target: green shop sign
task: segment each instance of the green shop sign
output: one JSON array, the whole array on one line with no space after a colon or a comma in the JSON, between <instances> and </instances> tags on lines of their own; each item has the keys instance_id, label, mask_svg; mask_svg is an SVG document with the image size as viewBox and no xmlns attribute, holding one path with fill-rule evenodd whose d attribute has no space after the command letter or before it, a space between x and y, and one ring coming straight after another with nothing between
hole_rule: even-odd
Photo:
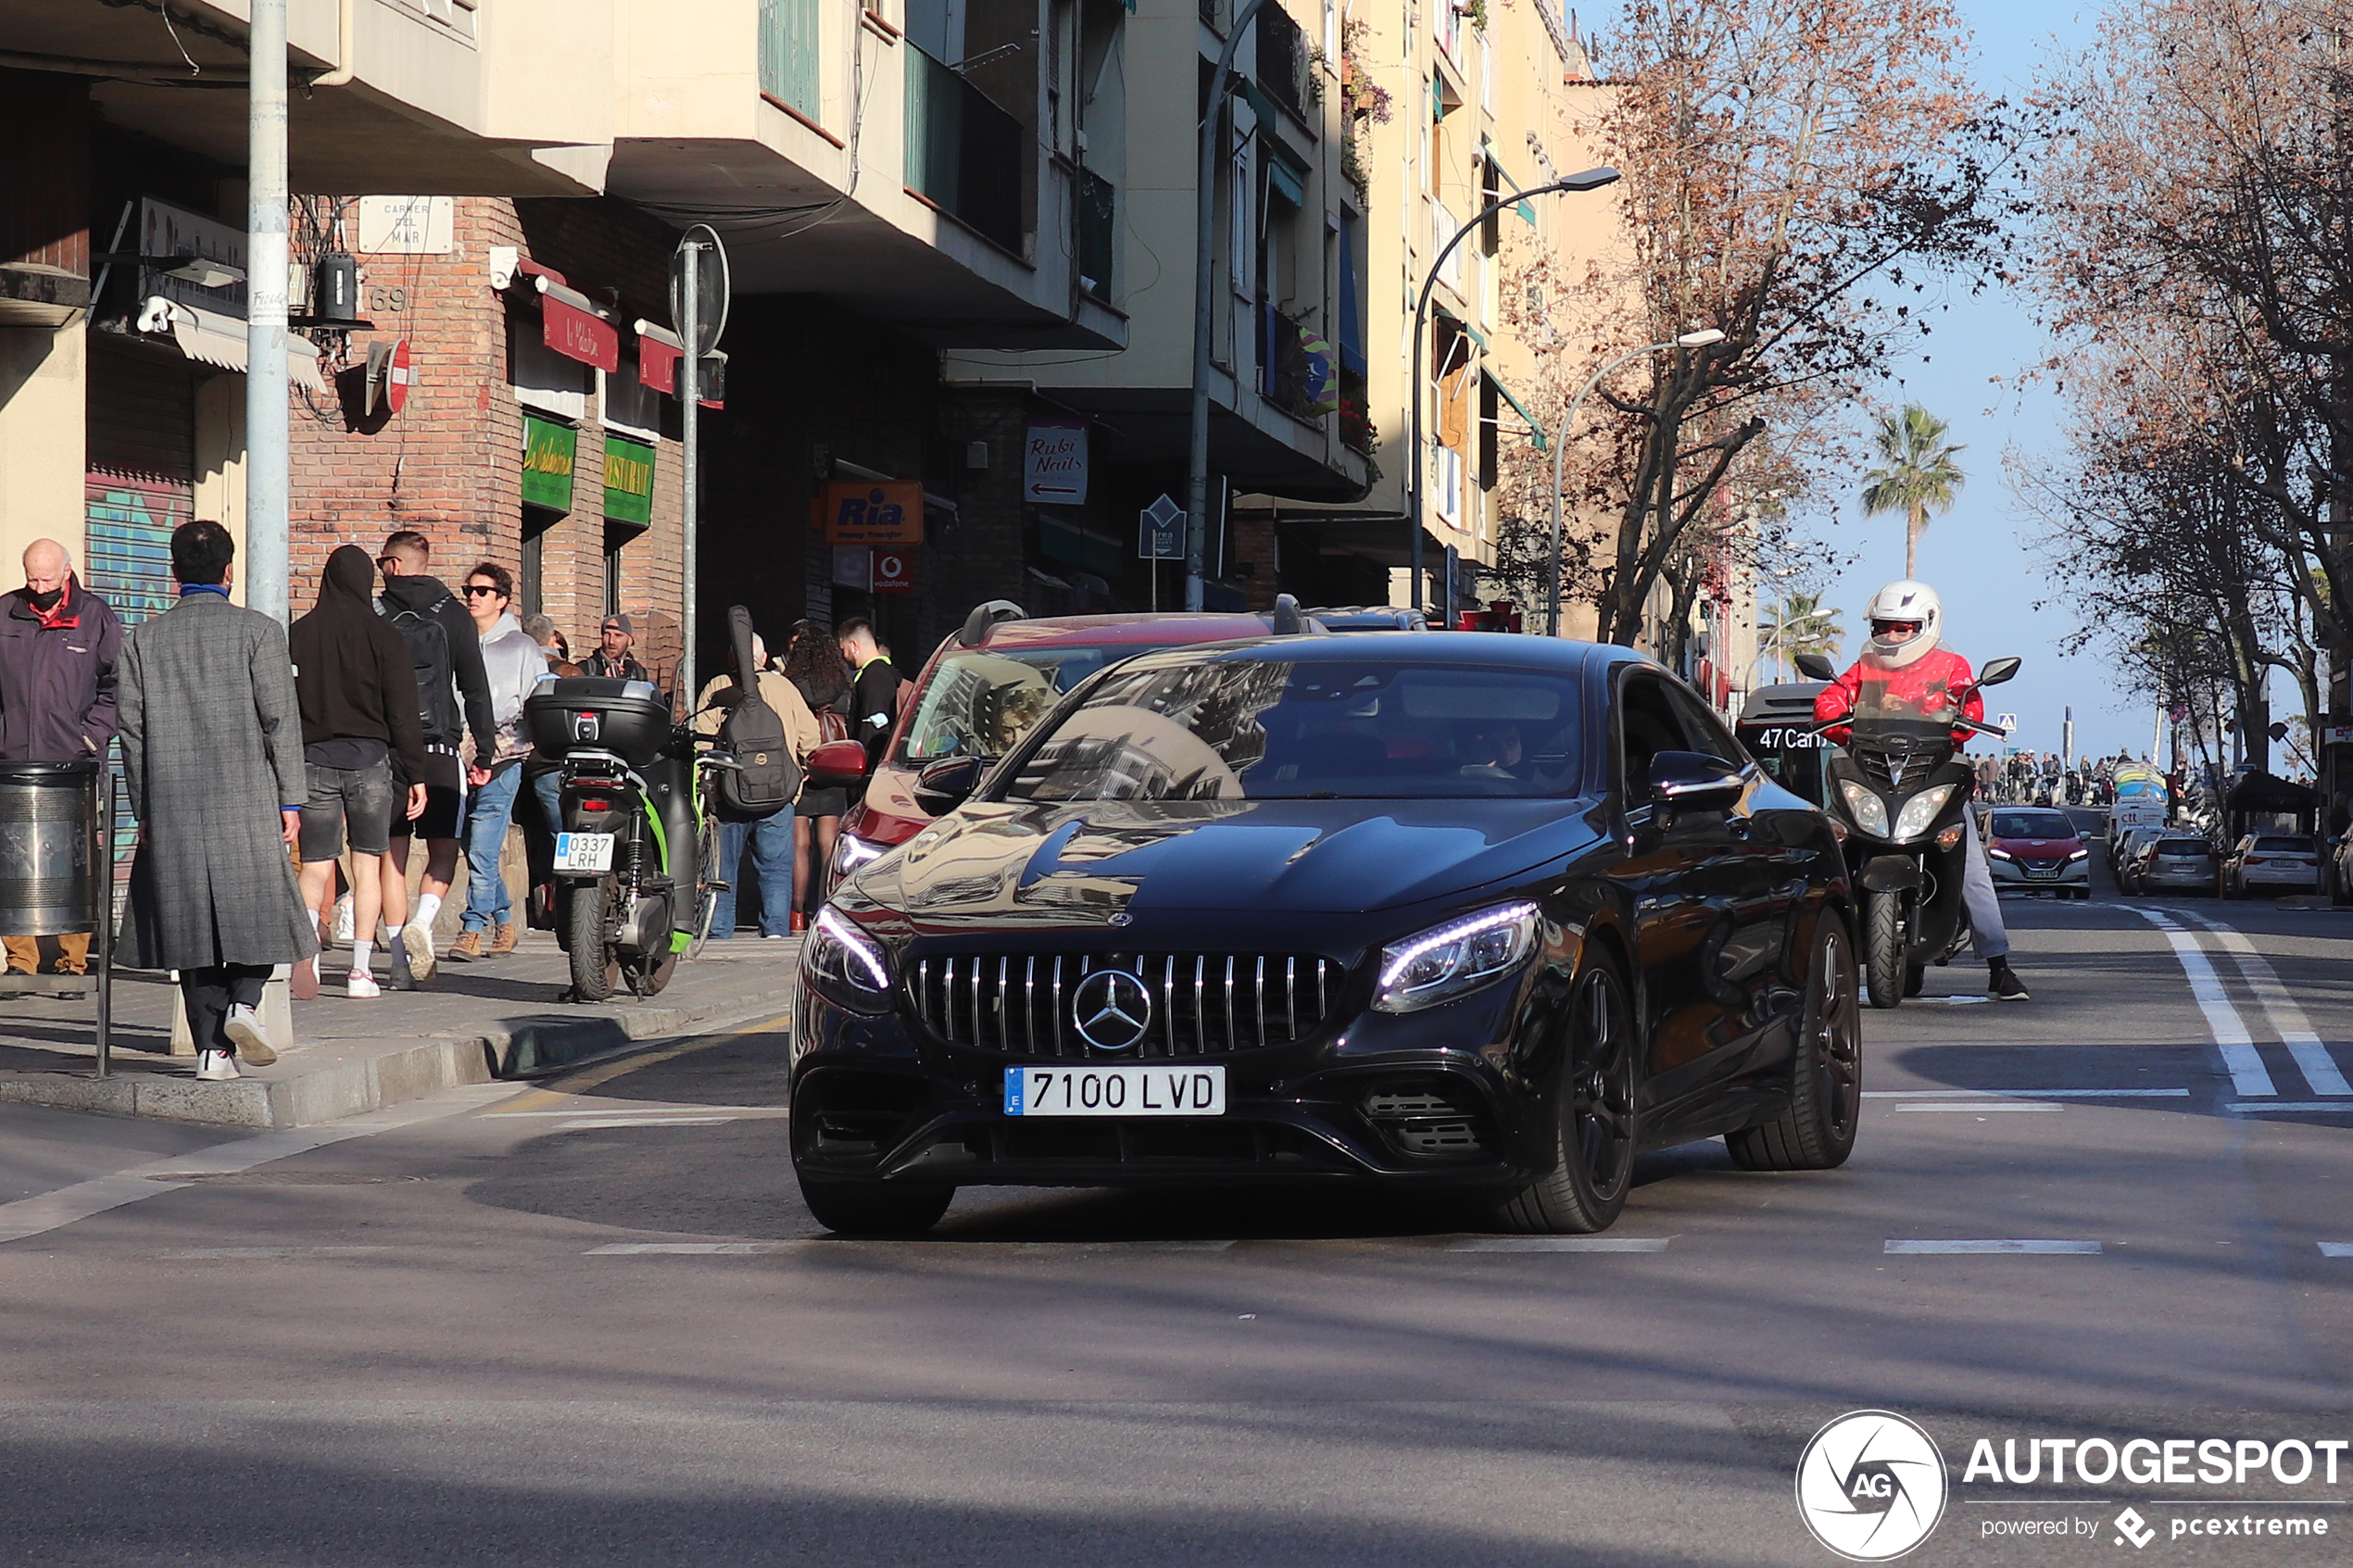
<instances>
[{"instance_id":1,"label":"green shop sign","mask_svg":"<svg viewBox=\"0 0 2353 1568\"><path fill-rule=\"evenodd\" d=\"M524 453L522 476L522 501L564 513L572 510L577 433L570 426L524 415Z\"/></svg>"},{"instance_id":2,"label":"green shop sign","mask_svg":"<svg viewBox=\"0 0 2353 1568\"><path fill-rule=\"evenodd\" d=\"M609 519L643 525L650 524L655 466L655 449L647 444L609 434L605 440L604 472L604 513Z\"/></svg>"}]
</instances>

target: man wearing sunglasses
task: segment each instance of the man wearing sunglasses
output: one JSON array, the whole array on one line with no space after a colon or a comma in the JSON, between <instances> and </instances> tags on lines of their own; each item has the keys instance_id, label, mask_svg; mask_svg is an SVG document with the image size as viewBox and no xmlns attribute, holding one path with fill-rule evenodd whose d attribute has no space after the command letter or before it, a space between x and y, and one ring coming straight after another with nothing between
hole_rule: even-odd
<instances>
[{"instance_id":1,"label":"man wearing sunglasses","mask_svg":"<svg viewBox=\"0 0 2353 1568\"><path fill-rule=\"evenodd\" d=\"M1905 580L1886 585L1874 596L1866 612L1871 633L1863 657L1816 697L1815 719L1824 723L1848 716L1859 701L1865 681L1885 684L1874 706L1915 709L1923 715L1945 714L1957 705L1962 717L1982 723L1984 712L1969 661L1941 645L1941 599L1924 583ZM1976 832L1974 809L1962 812L1965 838L1963 897L1970 921L1973 948L1989 969L1988 994L1998 1000L2026 1000L2030 995L2008 963L2009 944L1998 900ZM1843 745L1851 732L1839 728L1827 731L1827 739ZM1955 730L1956 744L1965 743L1971 731Z\"/></svg>"},{"instance_id":2,"label":"man wearing sunglasses","mask_svg":"<svg viewBox=\"0 0 2353 1568\"><path fill-rule=\"evenodd\" d=\"M476 753L464 834L469 882L461 934L447 956L456 962L510 953L518 944L519 927L500 869L500 859L524 763L533 748L525 725L524 703L535 684L548 673L546 655L511 612L514 578L505 566L484 560L468 572L462 590L470 615L477 630L497 736L494 754Z\"/></svg>"}]
</instances>

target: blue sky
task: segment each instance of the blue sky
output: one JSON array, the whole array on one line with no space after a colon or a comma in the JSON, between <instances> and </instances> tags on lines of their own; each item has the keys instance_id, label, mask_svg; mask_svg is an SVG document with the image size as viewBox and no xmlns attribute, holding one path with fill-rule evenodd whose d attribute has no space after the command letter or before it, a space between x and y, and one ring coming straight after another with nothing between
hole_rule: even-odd
<instances>
[{"instance_id":1,"label":"blue sky","mask_svg":"<svg viewBox=\"0 0 2353 1568\"><path fill-rule=\"evenodd\" d=\"M1988 693L1988 712L2015 712L2021 727L2010 744L2045 751L2058 748L2064 709L2073 706L2078 753L2108 754L2127 746L2137 756L2150 745L2153 717L2148 707L2118 692L2106 662L2091 657L2062 658L2058 644L2075 627L2070 611L2032 608L2045 591L2046 571L2032 542L2043 526L2021 508L2006 481L2005 452L2063 454L2066 405L2045 389L2015 390L2019 370L2048 355L2050 344L2020 301L1994 291L1974 297L1957 288L1925 344L1927 358L1900 365L1901 384L1881 390L1891 403L1915 399L1950 423L1970 479L1953 510L1932 521L1922 540L1919 571L1944 597L1949 643L1978 665L1997 655L2017 654L2025 665L2014 682ZM1959 0L1959 8L1976 34L1978 79L1988 93L2019 97L2051 47L2080 49L2093 42L2101 7L2094 4L2030 4L2018 0ZM1860 555L1831 587L1829 599L1844 612L1851 658L1864 604L1878 585L1904 575L1903 522L1899 517L1862 519L1857 475L1827 485L1837 512L1806 521L1802 527L1842 555Z\"/></svg>"}]
</instances>

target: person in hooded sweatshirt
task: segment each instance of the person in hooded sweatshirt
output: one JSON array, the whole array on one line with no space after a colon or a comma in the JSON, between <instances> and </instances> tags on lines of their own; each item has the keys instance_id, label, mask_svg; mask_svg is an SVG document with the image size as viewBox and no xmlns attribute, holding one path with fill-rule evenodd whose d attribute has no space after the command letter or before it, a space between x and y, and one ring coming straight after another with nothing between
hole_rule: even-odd
<instances>
[{"instance_id":1,"label":"person in hooded sweatshirt","mask_svg":"<svg viewBox=\"0 0 2353 1568\"><path fill-rule=\"evenodd\" d=\"M373 564L363 548L346 545L333 552L321 574L316 606L291 627L290 643L301 722L308 791L300 821L301 888L306 908L316 912L325 899L347 835L352 857L353 951L346 994L369 999L382 995L371 971L373 941L381 905L383 861L396 823L403 829L426 809L426 761L409 644L372 607ZM297 991L316 995L316 971L297 976Z\"/></svg>"}]
</instances>

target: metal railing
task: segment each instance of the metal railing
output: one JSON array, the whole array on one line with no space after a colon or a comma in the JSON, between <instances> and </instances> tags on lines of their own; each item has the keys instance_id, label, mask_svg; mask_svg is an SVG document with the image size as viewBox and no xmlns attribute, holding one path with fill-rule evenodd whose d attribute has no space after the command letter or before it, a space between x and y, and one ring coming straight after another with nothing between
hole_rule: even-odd
<instances>
[{"instance_id":1,"label":"metal railing","mask_svg":"<svg viewBox=\"0 0 2353 1568\"><path fill-rule=\"evenodd\" d=\"M1023 248L1022 180L1026 141L1022 123L956 72L908 41L906 47L906 185L921 196L1004 248L1018 253Z\"/></svg>"}]
</instances>

